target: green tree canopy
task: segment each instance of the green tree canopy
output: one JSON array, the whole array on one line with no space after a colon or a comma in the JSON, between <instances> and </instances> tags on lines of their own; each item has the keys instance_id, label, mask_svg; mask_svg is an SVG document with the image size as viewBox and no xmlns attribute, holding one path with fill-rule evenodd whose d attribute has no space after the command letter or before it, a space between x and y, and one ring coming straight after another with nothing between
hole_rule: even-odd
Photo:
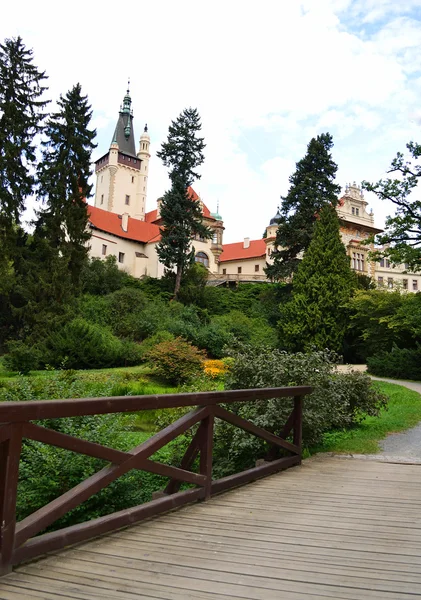
<instances>
[{"instance_id":1,"label":"green tree canopy","mask_svg":"<svg viewBox=\"0 0 421 600\"><path fill-rule=\"evenodd\" d=\"M266 268L266 273L271 279L278 280L291 276L297 268L300 261L299 255L308 248L313 236L314 224L321 209L327 205L336 206L340 187L335 182L337 166L332 158L331 151L333 144L332 136L328 133L324 133L309 141L306 155L296 165L296 171L289 177L290 187L287 196L281 198L280 215L275 245L278 249L272 255L274 263Z\"/></svg>"},{"instance_id":2,"label":"green tree canopy","mask_svg":"<svg viewBox=\"0 0 421 600\"><path fill-rule=\"evenodd\" d=\"M25 47L21 38L7 39L0 46L0 310L4 315L8 310L8 296L15 282L15 263L19 235L19 224L26 200L33 192L35 181L33 168L36 162L36 144L34 140L41 130L46 102L40 99L46 89L42 84L46 78L45 73L38 70L33 63L33 52Z\"/></svg>"},{"instance_id":3,"label":"green tree canopy","mask_svg":"<svg viewBox=\"0 0 421 600\"><path fill-rule=\"evenodd\" d=\"M295 351L309 350L313 348L330 350L340 352L347 327L347 311L345 306L350 297L355 280L344 245L341 240L339 230L339 221L335 208L327 204L320 212L320 217L316 224L313 238L293 279L293 289L291 301L280 305L281 317L279 323L281 344L288 349Z\"/></svg>"},{"instance_id":4,"label":"green tree canopy","mask_svg":"<svg viewBox=\"0 0 421 600\"><path fill-rule=\"evenodd\" d=\"M163 224L161 231L161 240L158 245L157 250L160 261L168 270L176 268L176 274L174 294L177 297L181 282L182 275L194 260L195 251L191 242L193 236L198 235L207 238L211 237L211 231L202 223L202 213L199 200L194 199L189 188L195 179L201 178L196 169L204 162L203 151L205 147L204 139L196 136L201 129L200 117L197 109L189 108L184 110L170 126L167 141L163 143L161 149L157 155L169 169L169 175L171 182L171 189L165 193L161 203L160 212Z\"/></svg>"},{"instance_id":5,"label":"green tree canopy","mask_svg":"<svg viewBox=\"0 0 421 600\"><path fill-rule=\"evenodd\" d=\"M393 264L408 264L408 270L415 272L421 271L421 201L417 193L416 189L421 178L421 165L417 163L421 157L421 145L411 142L406 145L412 160L406 161L403 153L398 153L396 157L392 162L388 172L394 174L394 178L381 179L373 185L364 180L363 187L368 191L372 191L382 200L388 200L396 206L395 216L389 216L386 220L386 227L385 232L375 237L376 244L386 244L390 246L381 251L374 253L374 258L379 258L386 255Z\"/></svg>"},{"instance_id":6,"label":"green tree canopy","mask_svg":"<svg viewBox=\"0 0 421 600\"><path fill-rule=\"evenodd\" d=\"M43 143L42 160L38 168L39 190L39 197L45 201L45 207L39 213L35 235L46 237L52 249L60 254L67 262L72 285L79 288L81 271L87 260L88 252L87 242L91 238L87 227L88 221L88 208L85 200L91 195L92 186L89 182L91 171L91 152L96 147L93 141L97 131L89 129L92 113L87 97L82 95L80 84L76 84L64 97L60 97L58 104L59 110L48 119L45 133L47 138Z\"/></svg>"}]
</instances>

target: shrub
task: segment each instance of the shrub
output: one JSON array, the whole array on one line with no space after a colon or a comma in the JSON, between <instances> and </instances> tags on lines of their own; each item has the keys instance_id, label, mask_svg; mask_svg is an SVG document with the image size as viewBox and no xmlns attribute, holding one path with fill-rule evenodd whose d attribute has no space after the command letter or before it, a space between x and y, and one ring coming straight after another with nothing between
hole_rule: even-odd
<instances>
[{"instance_id":1,"label":"shrub","mask_svg":"<svg viewBox=\"0 0 421 600\"><path fill-rule=\"evenodd\" d=\"M421 380L421 347L419 344L416 349L399 348L395 346L390 352L384 351L378 353L371 357L367 358L367 366L370 373L379 376L402 379Z\"/></svg>"},{"instance_id":2,"label":"shrub","mask_svg":"<svg viewBox=\"0 0 421 600\"><path fill-rule=\"evenodd\" d=\"M7 344L8 353L4 358L4 365L8 370L20 372L25 375L39 367L40 359L40 352L35 346L31 346L21 341L12 341Z\"/></svg>"},{"instance_id":3,"label":"shrub","mask_svg":"<svg viewBox=\"0 0 421 600\"><path fill-rule=\"evenodd\" d=\"M205 374L212 379L217 379L223 377L227 373L228 369L227 365L221 360L205 360L203 364Z\"/></svg>"},{"instance_id":4,"label":"shrub","mask_svg":"<svg viewBox=\"0 0 421 600\"><path fill-rule=\"evenodd\" d=\"M53 366L60 366L64 363L67 368L82 369L112 367L139 363L141 359L141 354L138 344L123 342L116 337L106 328L96 324L90 323L80 318L75 318L60 330L52 333L46 342L47 351L43 361Z\"/></svg>"},{"instance_id":5,"label":"shrub","mask_svg":"<svg viewBox=\"0 0 421 600\"><path fill-rule=\"evenodd\" d=\"M152 362L157 374L162 377L170 383L177 385L187 382L202 371L202 364L204 357L204 353L181 338L175 338L175 339L162 342L154 347L148 354L148 359Z\"/></svg>"},{"instance_id":6,"label":"shrub","mask_svg":"<svg viewBox=\"0 0 421 600\"><path fill-rule=\"evenodd\" d=\"M362 373L340 374L335 372L335 355L325 351L291 354L271 349L257 349L250 346L244 346L233 353L234 363L227 376L227 389L277 387L299 385L311 385L315 390L304 400L303 423L303 441L305 445L312 445L320 441L324 432L337 428L349 427L358 422L366 415L376 416L386 402L386 397L374 389L368 376ZM264 457L268 447L265 442L241 430L217 420L215 431L215 461L218 475L222 475L251 466L256 458ZM292 399L282 398L231 404L228 408L259 426L279 435L292 409Z\"/></svg>"},{"instance_id":7,"label":"shrub","mask_svg":"<svg viewBox=\"0 0 421 600\"><path fill-rule=\"evenodd\" d=\"M176 337L168 331L158 331L158 332L149 337L142 342L140 346L140 350L144 359L148 356L149 352L156 346L161 343L165 341L173 341Z\"/></svg>"}]
</instances>

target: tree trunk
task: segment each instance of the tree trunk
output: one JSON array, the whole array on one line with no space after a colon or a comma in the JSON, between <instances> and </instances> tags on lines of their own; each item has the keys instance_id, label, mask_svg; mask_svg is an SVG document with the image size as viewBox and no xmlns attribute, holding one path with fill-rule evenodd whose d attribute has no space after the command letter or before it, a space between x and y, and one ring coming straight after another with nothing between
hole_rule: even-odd
<instances>
[{"instance_id":1,"label":"tree trunk","mask_svg":"<svg viewBox=\"0 0 421 600\"><path fill-rule=\"evenodd\" d=\"M174 299L177 300L178 295L181 283L182 271L182 267L181 265L177 265L177 270L175 283L174 294Z\"/></svg>"}]
</instances>

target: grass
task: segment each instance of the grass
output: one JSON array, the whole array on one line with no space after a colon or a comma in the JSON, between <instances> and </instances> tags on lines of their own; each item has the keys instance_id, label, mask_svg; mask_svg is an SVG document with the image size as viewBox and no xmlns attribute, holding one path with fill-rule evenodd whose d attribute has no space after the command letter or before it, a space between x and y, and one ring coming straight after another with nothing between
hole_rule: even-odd
<instances>
[{"instance_id":1,"label":"grass","mask_svg":"<svg viewBox=\"0 0 421 600\"><path fill-rule=\"evenodd\" d=\"M381 411L380 417L367 417L360 425L348 430L326 433L322 444L310 449L310 455L319 452L327 452L361 454L374 454L380 451L379 441L385 438L388 434L402 431L415 426L421 421L421 394L398 385L375 380L374 385L389 397L388 408Z\"/></svg>"}]
</instances>

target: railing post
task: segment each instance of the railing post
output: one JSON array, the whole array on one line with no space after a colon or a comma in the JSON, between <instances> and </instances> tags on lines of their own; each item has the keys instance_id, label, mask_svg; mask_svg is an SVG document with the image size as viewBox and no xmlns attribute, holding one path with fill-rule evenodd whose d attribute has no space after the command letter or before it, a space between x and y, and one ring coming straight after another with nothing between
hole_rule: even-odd
<instances>
[{"instance_id":1,"label":"railing post","mask_svg":"<svg viewBox=\"0 0 421 600\"><path fill-rule=\"evenodd\" d=\"M14 546L16 519L16 501L20 458L22 442L22 423L16 423L11 428L11 434L9 438L0 443L0 554L0 576L10 572L12 568L12 558Z\"/></svg>"},{"instance_id":2,"label":"railing post","mask_svg":"<svg viewBox=\"0 0 421 600\"><path fill-rule=\"evenodd\" d=\"M205 475L207 479L205 487L205 495L204 500L208 500L211 496L212 478L213 439L214 416L215 415L211 414L203 420L200 426L202 430L200 438L200 474Z\"/></svg>"},{"instance_id":3,"label":"railing post","mask_svg":"<svg viewBox=\"0 0 421 600\"><path fill-rule=\"evenodd\" d=\"M293 444L299 447L300 460L302 456L302 425L303 403L303 396L295 396L294 399L294 414L293 437Z\"/></svg>"}]
</instances>

